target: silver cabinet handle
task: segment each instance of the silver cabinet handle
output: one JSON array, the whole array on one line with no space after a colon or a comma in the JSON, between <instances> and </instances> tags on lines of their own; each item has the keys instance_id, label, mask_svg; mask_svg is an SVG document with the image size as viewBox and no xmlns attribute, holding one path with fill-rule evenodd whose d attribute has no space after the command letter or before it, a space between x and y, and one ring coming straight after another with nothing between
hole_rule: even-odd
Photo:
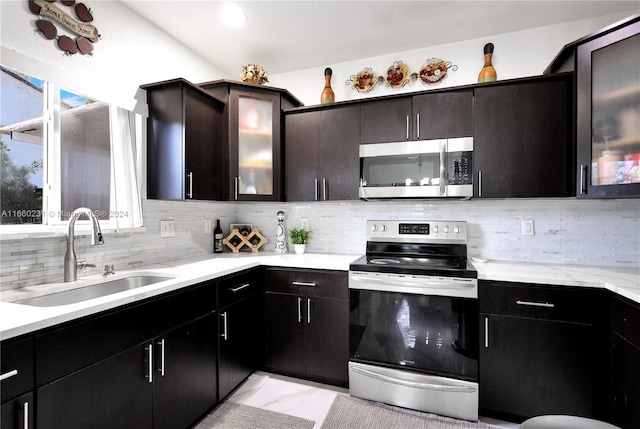
<instances>
[{"instance_id":1,"label":"silver cabinet handle","mask_svg":"<svg viewBox=\"0 0 640 429\"><path fill-rule=\"evenodd\" d=\"M418 112L416 115L416 138L419 139L420 139L420 115Z\"/></svg>"},{"instance_id":2,"label":"silver cabinet handle","mask_svg":"<svg viewBox=\"0 0 640 429\"><path fill-rule=\"evenodd\" d=\"M239 190L239 180L238 176L235 176L234 181L234 200L236 201L238 200Z\"/></svg>"},{"instance_id":3,"label":"silver cabinet handle","mask_svg":"<svg viewBox=\"0 0 640 429\"><path fill-rule=\"evenodd\" d=\"M408 114L406 117L406 140L409 140L410 138L410 117Z\"/></svg>"},{"instance_id":4,"label":"silver cabinet handle","mask_svg":"<svg viewBox=\"0 0 640 429\"><path fill-rule=\"evenodd\" d=\"M318 285L314 282L308 282L292 281L292 285L297 286L315 287Z\"/></svg>"},{"instance_id":5,"label":"silver cabinet handle","mask_svg":"<svg viewBox=\"0 0 640 429\"><path fill-rule=\"evenodd\" d=\"M226 342L228 339L228 319L227 312L225 312L221 314L221 317L223 317L223 333L221 336Z\"/></svg>"},{"instance_id":6,"label":"silver cabinet handle","mask_svg":"<svg viewBox=\"0 0 640 429\"><path fill-rule=\"evenodd\" d=\"M323 201L327 201L327 182L326 178L323 178L322 181L322 189L323 193L322 198Z\"/></svg>"},{"instance_id":7,"label":"silver cabinet handle","mask_svg":"<svg viewBox=\"0 0 640 429\"><path fill-rule=\"evenodd\" d=\"M301 311L301 304L302 298L298 297L297 299L298 303L298 323L301 323L302 318Z\"/></svg>"},{"instance_id":8,"label":"silver cabinet handle","mask_svg":"<svg viewBox=\"0 0 640 429\"><path fill-rule=\"evenodd\" d=\"M17 368L6 373L0 375L0 381L3 381L14 376L18 375L18 372Z\"/></svg>"},{"instance_id":9,"label":"silver cabinet handle","mask_svg":"<svg viewBox=\"0 0 640 429\"><path fill-rule=\"evenodd\" d=\"M307 300L307 323L310 324L311 322L311 300L309 297Z\"/></svg>"},{"instance_id":10,"label":"silver cabinet handle","mask_svg":"<svg viewBox=\"0 0 640 429\"><path fill-rule=\"evenodd\" d=\"M144 377L148 378L148 382L151 383L153 382L153 344L150 344L144 348L147 350L148 354L148 373L149 374Z\"/></svg>"},{"instance_id":11,"label":"silver cabinet handle","mask_svg":"<svg viewBox=\"0 0 640 429\"><path fill-rule=\"evenodd\" d=\"M440 146L440 195L444 197L446 190L446 178L447 174L446 159L446 154L447 144L445 139Z\"/></svg>"},{"instance_id":12,"label":"silver cabinet handle","mask_svg":"<svg viewBox=\"0 0 640 429\"><path fill-rule=\"evenodd\" d=\"M489 321L488 317L485 317L484 321L485 323L485 330L484 347L487 348L489 347Z\"/></svg>"},{"instance_id":13,"label":"silver cabinet handle","mask_svg":"<svg viewBox=\"0 0 640 429\"><path fill-rule=\"evenodd\" d=\"M581 185L580 194L584 196L587 192L587 186L588 166L586 165L581 165L580 170L580 187Z\"/></svg>"},{"instance_id":14,"label":"silver cabinet handle","mask_svg":"<svg viewBox=\"0 0 640 429\"><path fill-rule=\"evenodd\" d=\"M158 370L163 378L165 375L165 339L162 339L156 343L159 345L161 349L160 357L161 363L160 367Z\"/></svg>"},{"instance_id":15,"label":"silver cabinet handle","mask_svg":"<svg viewBox=\"0 0 640 429\"><path fill-rule=\"evenodd\" d=\"M29 402L25 402L23 405L23 428L25 429L29 429Z\"/></svg>"},{"instance_id":16,"label":"silver cabinet handle","mask_svg":"<svg viewBox=\"0 0 640 429\"><path fill-rule=\"evenodd\" d=\"M246 289L244 288L250 287L250 283L244 283L246 284L242 284L234 288L230 288L229 290L234 293L236 293L241 290Z\"/></svg>"},{"instance_id":17,"label":"silver cabinet handle","mask_svg":"<svg viewBox=\"0 0 640 429\"><path fill-rule=\"evenodd\" d=\"M537 307L554 308L556 304L543 302L538 302L524 301L518 300L517 299L516 304L526 306L533 306Z\"/></svg>"},{"instance_id":18,"label":"silver cabinet handle","mask_svg":"<svg viewBox=\"0 0 640 429\"><path fill-rule=\"evenodd\" d=\"M193 172L189 172L189 174L187 175L189 179L189 191L187 195L188 198L193 198Z\"/></svg>"},{"instance_id":19,"label":"silver cabinet handle","mask_svg":"<svg viewBox=\"0 0 640 429\"><path fill-rule=\"evenodd\" d=\"M314 200L317 201L319 200L319 190L318 185L319 187L318 178L315 178L314 181Z\"/></svg>"},{"instance_id":20,"label":"silver cabinet handle","mask_svg":"<svg viewBox=\"0 0 640 429\"><path fill-rule=\"evenodd\" d=\"M481 197L482 197L482 171L478 171L478 196Z\"/></svg>"}]
</instances>

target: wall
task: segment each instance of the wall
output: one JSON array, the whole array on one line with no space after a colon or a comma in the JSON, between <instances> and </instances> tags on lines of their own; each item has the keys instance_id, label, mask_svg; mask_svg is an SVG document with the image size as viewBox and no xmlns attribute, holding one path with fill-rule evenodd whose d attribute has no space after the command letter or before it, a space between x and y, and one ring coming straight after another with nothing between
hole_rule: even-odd
<instances>
[{"instance_id":1,"label":"wall","mask_svg":"<svg viewBox=\"0 0 640 429\"><path fill-rule=\"evenodd\" d=\"M212 253L212 234L204 234L203 219L221 219L226 234L230 223L253 223L268 239L266 250L273 249L277 210L285 210L287 228L299 225L300 217L308 217L314 233L308 251L350 254L364 254L366 219L448 219L469 221L470 253L500 260L634 267L640 266L640 200L609 200L587 201L571 199L502 200L303 203L240 203L143 201L145 230L106 235L104 246L89 247L87 237L76 238L77 259L98 265L78 275L98 274L105 264L114 264L116 271L193 256ZM93 57L65 57L16 17L25 14L25 1L14 2L2 0L0 4L2 63L65 84L76 83L87 89L86 94L128 107L133 102L139 84L181 76L195 82L221 78L219 72L117 2L96 2L93 10L103 36ZM343 84L346 77L366 67L385 68L399 58L417 69L426 58L437 57L454 62L460 66L439 87L474 83L482 61L482 47L487 40L496 43L495 63L500 79L540 74L563 45L624 17L612 16L467 42L334 65L334 89L338 100L363 97ZM62 280L65 239L63 234L36 238L0 238L0 290ZM323 85L322 71L324 67L269 77L274 86L284 87L308 104L315 104ZM174 219L176 226L176 237L160 239L160 219ZM534 219L536 234L532 237L520 236L520 219ZM378 96L396 92L386 88L378 88L366 96ZM425 87L416 85L397 92L420 90ZM317 85L308 76L319 76Z\"/></svg>"},{"instance_id":2,"label":"wall","mask_svg":"<svg viewBox=\"0 0 640 429\"><path fill-rule=\"evenodd\" d=\"M476 83L478 75L484 63L483 46L490 41L495 45L492 63L496 69L499 80L537 75L541 74L565 45L622 19L629 14L614 14L609 16L497 35L490 37L437 46L426 46L421 50L403 51L373 58L356 59L352 61L336 64L330 64L313 68L270 76L270 85L287 89L306 105L314 105L320 103L320 94L324 86L324 67L331 67L333 72L332 81L332 88L338 101L367 98L395 94L450 87ZM419 80L400 88L392 88L378 84L369 93L360 93L345 84L351 77L365 68L370 68L378 75L385 75L387 69L396 61L400 60L409 67L411 72L418 72L424 63L431 58L438 58L457 66L457 70L448 72L447 77L435 84L426 84ZM375 36L371 35L371 43L375 43ZM397 45L402 48L402 42Z\"/></svg>"},{"instance_id":3,"label":"wall","mask_svg":"<svg viewBox=\"0 0 640 429\"><path fill-rule=\"evenodd\" d=\"M102 37L95 45L92 57L79 54L67 56L54 45L54 41L46 40L35 28L36 15L29 12L27 0L1 0L0 5L0 39L1 43L0 60L5 65L39 78L51 81L87 96L145 114L147 105L137 103L136 96L140 85L179 77L195 82L202 82L225 77L220 70L117 1L92 1L91 8L95 24ZM62 9L67 10L57 2Z\"/></svg>"}]
</instances>

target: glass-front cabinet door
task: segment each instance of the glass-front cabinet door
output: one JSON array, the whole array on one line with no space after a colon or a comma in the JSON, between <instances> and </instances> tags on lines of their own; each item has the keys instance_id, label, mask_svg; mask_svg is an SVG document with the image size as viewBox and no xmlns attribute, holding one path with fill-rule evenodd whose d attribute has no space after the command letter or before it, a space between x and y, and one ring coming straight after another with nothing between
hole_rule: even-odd
<instances>
[{"instance_id":1,"label":"glass-front cabinet door","mask_svg":"<svg viewBox=\"0 0 640 429\"><path fill-rule=\"evenodd\" d=\"M581 197L621 197L640 196L640 56L640 22L633 23L582 45L578 46L577 89L578 93L577 118L578 171L579 175L577 194Z\"/></svg>"},{"instance_id":2,"label":"glass-front cabinet door","mask_svg":"<svg viewBox=\"0 0 640 429\"><path fill-rule=\"evenodd\" d=\"M231 109L233 116L237 111L237 118L231 118L230 125L230 169L232 192L232 200L272 201L280 199L280 114L280 97L276 95L236 91L232 93L231 103L236 105L236 109Z\"/></svg>"}]
</instances>

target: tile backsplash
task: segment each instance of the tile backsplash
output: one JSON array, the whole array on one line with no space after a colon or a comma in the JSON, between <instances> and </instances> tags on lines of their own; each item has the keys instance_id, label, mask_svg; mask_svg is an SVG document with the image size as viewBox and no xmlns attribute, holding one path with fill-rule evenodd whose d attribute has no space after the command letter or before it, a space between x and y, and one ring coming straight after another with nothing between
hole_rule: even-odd
<instances>
[{"instance_id":1,"label":"tile backsplash","mask_svg":"<svg viewBox=\"0 0 640 429\"><path fill-rule=\"evenodd\" d=\"M77 259L97 266L79 272L79 276L101 273L105 264L114 264L116 271L140 267L145 265L212 253L212 233L204 233L204 219L220 219L225 235L229 233L229 223L252 223L269 240L262 249L273 250L277 222L276 214L280 209L286 213L285 224L288 229L300 225L301 218L308 218L313 234L306 251L316 253L362 254L365 250L365 219L462 220L468 222L470 255L479 255L493 260L617 267L640 267L640 200L515 199L511 200L471 200L467 201L440 200L432 201L363 201L296 203L252 203L144 201L144 216L145 230L126 233L106 234L104 246L90 246L87 236L75 238ZM0 242L0 291L36 284L62 281L66 237L58 237L5 239ZM175 237L160 238L160 220L175 220ZM521 232L522 219L533 219L535 236L523 236Z\"/></svg>"}]
</instances>

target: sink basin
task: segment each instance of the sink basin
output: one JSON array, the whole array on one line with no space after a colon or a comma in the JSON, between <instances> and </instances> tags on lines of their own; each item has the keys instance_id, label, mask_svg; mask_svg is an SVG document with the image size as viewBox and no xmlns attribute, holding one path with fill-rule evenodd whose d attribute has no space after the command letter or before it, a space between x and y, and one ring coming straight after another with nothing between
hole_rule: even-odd
<instances>
[{"instance_id":1,"label":"sink basin","mask_svg":"<svg viewBox=\"0 0 640 429\"><path fill-rule=\"evenodd\" d=\"M13 303L41 307L46 307L64 305L76 303L108 295L149 285L175 278L170 276L148 275L136 275L103 282L61 292L15 301Z\"/></svg>"}]
</instances>

